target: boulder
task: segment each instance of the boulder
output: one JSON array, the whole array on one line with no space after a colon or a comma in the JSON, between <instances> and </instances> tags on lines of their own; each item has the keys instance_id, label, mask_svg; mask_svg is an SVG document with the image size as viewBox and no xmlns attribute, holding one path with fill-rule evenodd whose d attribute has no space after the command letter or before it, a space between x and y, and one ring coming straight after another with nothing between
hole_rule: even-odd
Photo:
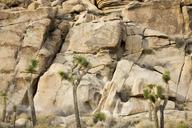
<instances>
[{"instance_id":1,"label":"boulder","mask_svg":"<svg viewBox=\"0 0 192 128\"><path fill-rule=\"evenodd\" d=\"M46 8L39 8L36 10L19 11L13 12L15 11L4 10L0 11L0 16L3 12L3 15L5 15L6 12L6 16L4 16L3 16L5 20L0 20L0 27L7 26L15 24L23 23L23 24L27 22L32 21L40 20L44 18L54 18L56 13L56 9L51 9L53 8L44 7ZM5 19L10 18L7 20Z\"/></svg>"},{"instance_id":2,"label":"boulder","mask_svg":"<svg viewBox=\"0 0 192 128\"><path fill-rule=\"evenodd\" d=\"M119 21L112 21L110 22L105 22L93 23L89 23L81 24L77 26L75 26L70 30L68 35L66 39L66 43L62 49L62 51L70 51L78 53L95 53L102 49L110 49L112 50L118 48L121 42L123 36L122 31L123 31L122 27L122 23ZM110 37L113 35L113 38Z\"/></svg>"},{"instance_id":3,"label":"boulder","mask_svg":"<svg viewBox=\"0 0 192 128\"><path fill-rule=\"evenodd\" d=\"M0 10L6 9L7 8L6 4L2 3L0 3Z\"/></svg>"},{"instance_id":4,"label":"boulder","mask_svg":"<svg viewBox=\"0 0 192 128\"><path fill-rule=\"evenodd\" d=\"M17 119L15 123L16 123L16 127L26 127L26 126L28 122L28 120L24 118L21 118Z\"/></svg>"},{"instance_id":5,"label":"boulder","mask_svg":"<svg viewBox=\"0 0 192 128\"><path fill-rule=\"evenodd\" d=\"M148 84L155 84L160 85L164 88L165 88L165 84L162 79L162 75L161 72L163 73L164 69L163 68L165 67L152 66L152 64L150 68L150 64L154 63L155 64L156 63L155 59L160 60L155 54L161 55L157 52L151 56L156 56L154 60L147 59L149 63L147 64L141 64L143 59L142 58L135 64L132 62L128 60L123 60L119 61L115 72L111 81L111 83L105 85L104 89L103 90L102 97L98 106L95 111L102 111L108 114L116 116L124 115L129 115L147 111L148 109L148 104L146 100L144 100L143 93L143 88ZM170 54L166 54L166 58L170 58L168 60L164 60L165 65L171 65L167 67L166 67L171 73L171 80L169 83L170 92L169 90L169 96L172 97L172 101L169 101L169 105L167 105L167 109L175 109L175 104L174 102L177 96L180 97L187 97L186 93L178 93L177 84L178 79L180 79L179 76L181 70L183 70L182 68L183 60L182 62L184 56L181 53L181 58L179 59L172 56L174 54L178 57L178 54L173 53L174 49L169 48L168 52L172 52L172 55ZM187 87L182 86L182 90L180 87L179 92L183 91L189 88L191 86L187 84L183 84ZM185 77L185 81L187 81L189 77ZM168 64L170 59L172 60L170 64ZM181 86L181 83L179 83L179 86ZM169 55L172 57L169 57L167 55ZM177 69L179 70L175 70L175 68ZM180 61L177 60L182 60Z\"/></svg>"},{"instance_id":6,"label":"boulder","mask_svg":"<svg viewBox=\"0 0 192 128\"><path fill-rule=\"evenodd\" d=\"M125 1L117 0L96 0L96 3L99 9L103 9L104 10L109 8L113 8L111 9L115 8L119 8L120 6L120 9L122 5L125 5L131 2L133 0L123 0Z\"/></svg>"},{"instance_id":7,"label":"boulder","mask_svg":"<svg viewBox=\"0 0 192 128\"><path fill-rule=\"evenodd\" d=\"M10 7L15 6L17 6L23 2L25 1L23 0L0 0L0 3L6 4L5 5Z\"/></svg>"},{"instance_id":8,"label":"boulder","mask_svg":"<svg viewBox=\"0 0 192 128\"><path fill-rule=\"evenodd\" d=\"M183 31L183 14L180 11L180 1L178 0L166 0L168 1L161 0L163 1L158 0L160 1L141 2L133 6L128 5L126 10L124 10L123 16L128 17L130 21L133 21L143 26L148 27L151 29L157 30L165 33L166 34L175 34L186 33L190 32L188 25L189 27L189 25L187 20L184 21L186 24L185 31ZM185 14L184 16L185 18L189 17L189 15Z\"/></svg>"},{"instance_id":9,"label":"boulder","mask_svg":"<svg viewBox=\"0 0 192 128\"><path fill-rule=\"evenodd\" d=\"M36 110L37 112L45 114L50 114L63 115L67 116L73 114L74 112L73 98L72 89L73 87L70 82L61 79L58 73L61 71L65 71L65 72L69 71L70 67L66 65L55 63L50 68L41 78L39 82L37 92L34 99ZM97 78L93 75L88 75L84 76L78 88L77 94L78 96L78 100L80 113L88 113L90 112L96 107L100 93L99 92L103 85L103 82Z\"/></svg>"},{"instance_id":10,"label":"boulder","mask_svg":"<svg viewBox=\"0 0 192 128\"><path fill-rule=\"evenodd\" d=\"M137 25L133 23L126 23L126 34L127 36L136 35L142 35L140 36L144 35L145 27Z\"/></svg>"},{"instance_id":11,"label":"boulder","mask_svg":"<svg viewBox=\"0 0 192 128\"><path fill-rule=\"evenodd\" d=\"M37 0L38 3L42 5L50 5L49 0Z\"/></svg>"},{"instance_id":12,"label":"boulder","mask_svg":"<svg viewBox=\"0 0 192 128\"><path fill-rule=\"evenodd\" d=\"M150 29L145 29L144 34L145 37L155 37L168 38L168 35L165 34L159 31L154 30Z\"/></svg>"},{"instance_id":13,"label":"boulder","mask_svg":"<svg viewBox=\"0 0 192 128\"><path fill-rule=\"evenodd\" d=\"M71 0L63 2L62 6L63 8L62 9L64 14L75 13L79 13L85 10L85 8L83 4L81 4L83 3L78 0Z\"/></svg>"},{"instance_id":14,"label":"boulder","mask_svg":"<svg viewBox=\"0 0 192 128\"><path fill-rule=\"evenodd\" d=\"M38 8L40 4L37 2L33 2L28 6L28 10L34 10Z\"/></svg>"},{"instance_id":15,"label":"boulder","mask_svg":"<svg viewBox=\"0 0 192 128\"><path fill-rule=\"evenodd\" d=\"M75 25L78 25L84 23L90 22L96 20L98 17L95 15L91 14L86 11L85 11L81 13L78 18L76 22L75 21Z\"/></svg>"},{"instance_id":16,"label":"boulder","mask_svg":"<svg viewBox=\"0 0 192 128\"><path fill-rule=\"evenodd\" d=\"M191 72L192 74L191 70L192 72L192 60L191 56L186 56L183 64L181 75L178 87L177 98L180 101L187 101L191 104L190 102L192 101L192 96L190 92L191 92L192 88L192 77ZM192 110L190 106L186 107L191 110Z\"/></svg>"},{"instance_id":17,"label":"boulder","mask_svg":"<svg viewBox=\"0 0 192 128\"><path fill-rule=\"evenodd\" d=\"M116 104L113 114L115 115L113 116L124 116L136 114L144 112L149 111L149 105L148 101L136 98L130 98L128 102L125 102L117 101ZM175 109L175 103L171 101L169 101L165 109L167 110L171 110L170 109L172 110Z\"/></svg>"},{"instance_id":18,"label":"boulder","mask_svg":"<svg viewBox=\"0 0 192 128\"><path fill-rule=\"evenodd\" d=\"M143 47L142 44L143 46L143 37L139 35L134 35L132 36L127 36L125 46L125 50L127 50L129 54L132 54L137 53L141 51L142 51Z\"/></svg>"},{"instance_id":19,"label":"boulder","mask_svg":"<svg viewBox=\"0 0 192 128\"><path fill-rule=\"evenodd\" d=\"M168 39L155 37L148 37L146 38L145 38L143 42L144 42L145 48L150 48L148 49L153 48L158 48L162 47L167 46L171 43L170 42Z\"/></svg>"},{"instance_id":20,"label":"boulder","mask_svg":"<svg viewBox=\"0 0 192 128\"><path fill-rule=\"evenodd\" d=\"M51 7L52 6L62 5L62 2L65 0L55 0L51 3Z\"/></svg>"}]
</instances>

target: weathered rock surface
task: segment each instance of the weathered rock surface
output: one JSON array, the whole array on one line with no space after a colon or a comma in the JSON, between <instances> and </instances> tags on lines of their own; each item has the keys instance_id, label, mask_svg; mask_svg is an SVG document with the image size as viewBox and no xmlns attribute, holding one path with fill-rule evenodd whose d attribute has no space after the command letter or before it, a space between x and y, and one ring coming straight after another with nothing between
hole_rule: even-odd
<instances>
[{"instance_id":1,"label":"weathered rock surface","mask_svg":"<svg viewBox=\"0 0 192 128\"><path fill-rule=\"evenodd\" d=\"M63 80L63 82L58 74L59 71L63 71L71 69L70 68L70 67L65 65L59 64L54 64L50 67L49 71L44 74L41 78L38 86L39 86L37 93L34 100L35 100L35 104L37 112L41 112L49 114L53 113L56 114L67 116L72 114L73 112L73 103L72 86L70 82ZM89 112L94 109L97 104L98 104L100 96L100 92L98 92L102 89L103 83L102 81L95 77L95 75L85 75L78 88L78 92L79 106L80 112Z\"/></svg>"},{"instance_id":2,"label":"weathered rock surface","mask_svg":"<svg viewBox=\"0 0 192 128\"><path fill-rule=\"evenodd\" d=\"M42 8L35 11L22 11L16 12L2 11L2 13L6 13L11 18L5 17L0 21L1 30L0 31L1 40L0 38L0 52L1 56L0 59L2 63L4 61L0 67L1 77L1 91L8 91L10 103L15 104L26 103L25 99L26 97L26 85L30 83L26 80L29 74L26 73L26 69L31 59L36 58L39 62L38 69L38 73L32 77L34 77L34 84L32 85L34 88L34 94L38 78L49 66L52 62L52 60L59 49L62 42L62 34L60 29L51 30L56 26L53 26L53 22L52 18L54 18L56 10L49 8Z\"/></svg>"},{"instance_id":3,"label":"weathered rock surface","mask_svg":"<svg viewBox=\"0 0 192 128\"><path fill-rule=\"evenodd\" d=\"M65 41L65 44L63 48L62 51L64 51L66 47L65 46L68 45L67 49L65 50L77 53L96 53L100 50L111 49L111 50L115 49L114 50L118 48L122 39L123 33L122 27L123 27L121 22L119 21L110 21L112 22L96 23L87 23L76 26L73 27L69 32L68 36ZM114 36L113 37L113 38L110 37Z\"/></svg>"},{"instance_id":4,"label":"weathered rock surface","mask_svg":"<svg viewBox=\"0 0 192 128\"><path fill-rule=\"evenodd\" d=\"M185 101L186 108L191 112L192 96L192 37L191 39L192 7L190 1L168 0L156 0L141 1L125 0L121 1L117 0L98 0L94 1L82 0L67 0L69 1L58 0L50 2L46 0L33 1L28 7L23 6L14 8L4 9L9 7L0 3L0 86L0 91L7 92L9 101L9 107L8 111L11 111L12 105L17 104L20 112L25 111L22 105L28 105L27 94L27 89L29 73L25 73L31 59L35 58L39 61L37 72L33 77L32 85L34 96L35 106L38 113L49 115L56 114L56 115L69 116L74 114L72 92L72 87L70 83L60 78L57 72L62 71L70 72L72 64L73 55L80 55L86 58L91 63L92 67L87 75L84 76L78 89L79 108L82 115L98 111L103 111L110 115L117 117L122 116L127 116L148 111L148 103L143 96L143 89L145 85L151 83L160 85L165 88L165 84L162 79L162 74L167 68L171 73L169 99L167 111L178 109L184 109L182 105ZM0 102L0 114L2 105Z\"/></svg>"},{"instance_id":5,"label":"weathered rock surface","mask_svg":"<svg viewBox=\"0 0 192 128\"><path fill-rule=\"evenodd\" d=\"M148 27L152 29L161 31L167 34L177 34L186 33L190 31L187 22L190 22L187 20L187 16L188 17L186 13L183 13L180 7L180 1L178 0L160 0L158 1L154 1L146 2L136 3L131 6L130 7L128 4L127 9L124 10L124 16L128 17L129 19L130 20L142 25Z\"/></svg>"}]
</instances>

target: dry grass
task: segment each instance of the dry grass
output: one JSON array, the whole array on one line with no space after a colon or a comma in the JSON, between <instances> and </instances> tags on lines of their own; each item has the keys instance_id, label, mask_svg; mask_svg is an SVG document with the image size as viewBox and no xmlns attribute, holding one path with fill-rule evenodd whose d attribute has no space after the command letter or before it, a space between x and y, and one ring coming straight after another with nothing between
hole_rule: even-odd
<instances>
[{"instance_id":1,"label":"dry grass","mask_svg":"<svg viewBox=\"0 0 192 128\"><path fill-rule=\"evenodd\" d=\"M165 128L189 128L189 126L187 122L186 121L178 120L169 120L165 122Z\"/></svg>"},{"instance_id":2,"label":"dry grass","mask_svg":"<svg viewBox=\"0 0 192 128\"><path fill-rule=\"evenodd\" d=\"M179 120L169 120L165 122L165 128L189 128L189 123L185 121ZM143 120L145 121L142 121L136 125L136 128L154 128L155 126L154 127L154 122L152 122L148 120Z\"/></svg>"},{"instance_id":3,"label":"dry grass","mask_svg":"<svg viewBox=\"0 0 192 128\"><path fill-rule=\"evenodd\" d=\"M37 117L37 124L35 128L63 128L59 126L54 126L50 123L56 118L53 116L39 116L41 117Z\"/></svg>"},{"instance_id":4,"label":"dry grass","mask_svg":"<svg viewBox=\"0 0 192 128\"><path fill-rule=\"evenodd\" d=\"M62 128L64 127L56 126L51 126L47 124L39 124L34 128Z\"/></svg>"},{"instance_id":5,"label":"dry grass","mask_svg":"<svg viewBox=\"0 0 192 128\"><path fill-rule=\"evenodd\" d=\"M154 128L155 126L154 127L154 122L152 122L148 120L144 120L140 122L134 127L139 128Z\"/></svg>"}]
</instances>

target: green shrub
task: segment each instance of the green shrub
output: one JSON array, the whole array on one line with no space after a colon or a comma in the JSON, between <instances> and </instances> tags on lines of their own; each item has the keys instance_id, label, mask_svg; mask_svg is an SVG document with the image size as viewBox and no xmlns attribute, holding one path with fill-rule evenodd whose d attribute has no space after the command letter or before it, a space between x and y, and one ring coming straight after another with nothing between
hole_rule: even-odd
<instances>
[{"instance_id":1,"label":"green shrub","mask_svg":"<svg viewBox=\"0 0 192 128\"><path fill-rule=\"evenodd\" d=\"M176 127L177 128L188 128L188 124L183 121L182 121L178 123Z\"/></svg>"},{"instance_id":2,"label":"green shrub","mask_svg":"<svg viewBox=\"0 0 192 128\"><path fill-rule=\"evenodd\" d=\"M189 127L188 123L182 120L172 119L170 120L166 120L165 124L165 128L189 128Z\"/></svg>"},{"instance_id":3,"label":"green shrub","mask_svg":"<svg viewBox=\"0 0 192 128\"><path fill-rule=\"evenodd\" d=\"M105 121L106 119L106 115L104 113L100 112L96 113L94 115L95 122L101 121Z\"/></svg>"},{"instance_id":4,"label":"green shrub","mask_svg":"<svg viewBox=\"0 0 192 128\"><path fill-rule=\"evenodd\" d=\"M166 71L163 73L162 79L163 79L165 83L169 83L168 82L170 79L170 72L168 70L164 70Z\"/></svg>"},{"instance_id":5,"label":"green shrub","mask_svg":"<svg viewBox=\"0 0 192 128\"><path fill-rule=\"evenodd\" d=\"M73 59L75 60L73 60L75 64L77 64L81 65L81 66L86 68L90 65L89 61L85 58L81 56L74 56Z\"/></svg>"},{"instance_id":6,"label":"green shrub","mask_svg":"<svg viewBox=\"0 0 192 128\"><path fill-rule=\"evenodd\" d=\"M36 59L32 59L30 62L30 63L26 70L27 70L27 72L31 73L35 73L36 71L36 69L38 65L38 61Z\"/></svg>"}]
</instances>

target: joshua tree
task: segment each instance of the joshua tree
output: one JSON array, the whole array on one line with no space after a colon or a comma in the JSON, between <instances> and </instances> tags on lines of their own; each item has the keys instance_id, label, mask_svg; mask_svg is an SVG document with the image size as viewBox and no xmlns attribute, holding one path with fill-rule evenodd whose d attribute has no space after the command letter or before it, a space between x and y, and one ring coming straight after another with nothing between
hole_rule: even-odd
<instances>
[{"instance_id":1,"label":"joshua tree","mask_svg":"<svg viewBox=\"0 0 192 128\"><path fill-rule=\"evenodd\" d=\"M28 84L27 89L28 98L30 109L32 124L33 128L36 124L36 114L34 105L33 96L33 91L32 87L33 81L32 77L34 73L35 74L36 73L36 69L38 65L38 61L34 59L32 59L27 69L26 69L27 71L30 75L29 80L30 84Z\"/></svg>"},{"instance_id":2,"label":"joshua tree","mask_svg":"<svg viewBox=\"0 0 192 128\"><path fill-rule=\"evenodd\" d=\"M64 79L70 81L68 82L72 83L73 87L73 95L74 109L75 113L76 125L77 128L81 128L81 124L80 119L78 106L77 91L77 89L79 85L81 80L82 80L83 76L87 74L89 69L90 69L90 63L86 60L87 59L81 56L74 56L73 59L73 65L71 71L68 73L61 71L59 72L59 76L60 75L62 80Z\"/></svg>"},{"instance_id":3,"label":"joshua tree","mask_svg":"<svg viewBox=\"0 0 192 128\"><path fill-rule=\"evenodd\" d=\"M159 86L152 84L147 85L143 92L144 92L144 98L148 99L149 101L149 119L152 120L151 107L153 108L154 112L154 116L155 124L156 128L158 128L159 127L157 113L158 109L160 109L160 128L164 128L164 110L166 106L168 101L169 87L168 83L170 79L170 72L167 70L163 73L162 78L163 80L166 84L166 90L164 91L161 86ZM163 104L161 105L160 103L163 99ZM164 93L163 92L165 92L164 95L165 96L161 95Z\"/></svg>"},{"instance_id":4,"label":"joshua tree","mask_svg":"<svg viewBox=\"0 0 192 128\"><path fill-rule=\"evenodd\" d=\"M186 122L188 119L188 114L186 110L187 110L187 105L185 101L183 104L184 115L185 119Z\"/></svg>"},{"instance_id":5,"label":"joshua tree","mask_svg":"<svg viewBox=\"0 0 192 128\"><path fill-rule=\"evenodd\" d=\"M7 105L7 101L8 97L7 99L7 94L3 92L3 93L0 94L2 96L3 100L3 111L2 116L2 120L4 123L6 119Z\"/></svg>"},{"instance_id":6,"label":"joshua tree","mask_svg":"<svg viewBox=\"0 0 192 128\"><path fill-rule=\"evenodd\" d=\"M154 119L155 127L158 128L159 128L158 117L157 113L159 108L162 96L162 90L161 86L159 86L154 84L150 84L148 85L147 85L143 91L144 93L144 98L148 99L149 101L150 106L148 107L150 107L149 112L149 117L151 121L152 119L152 108L154 112Z\"/></svg>"},{"instance_id":7,"label":"joshua tree","mask_svg":"<svg viewBox=\"0 0 192 128\"><path fill-rule=\"evenodd\" d=\"M169 87L168 83L170 79L170 72L167 70L163 73L162 78L163 80L166 84L166 92L164 97L164 101L162 105L160 105L160 128L164 128L164 111L168 101L169 95L168 97L169 93Z\"/></svg>"}]
</instances>

